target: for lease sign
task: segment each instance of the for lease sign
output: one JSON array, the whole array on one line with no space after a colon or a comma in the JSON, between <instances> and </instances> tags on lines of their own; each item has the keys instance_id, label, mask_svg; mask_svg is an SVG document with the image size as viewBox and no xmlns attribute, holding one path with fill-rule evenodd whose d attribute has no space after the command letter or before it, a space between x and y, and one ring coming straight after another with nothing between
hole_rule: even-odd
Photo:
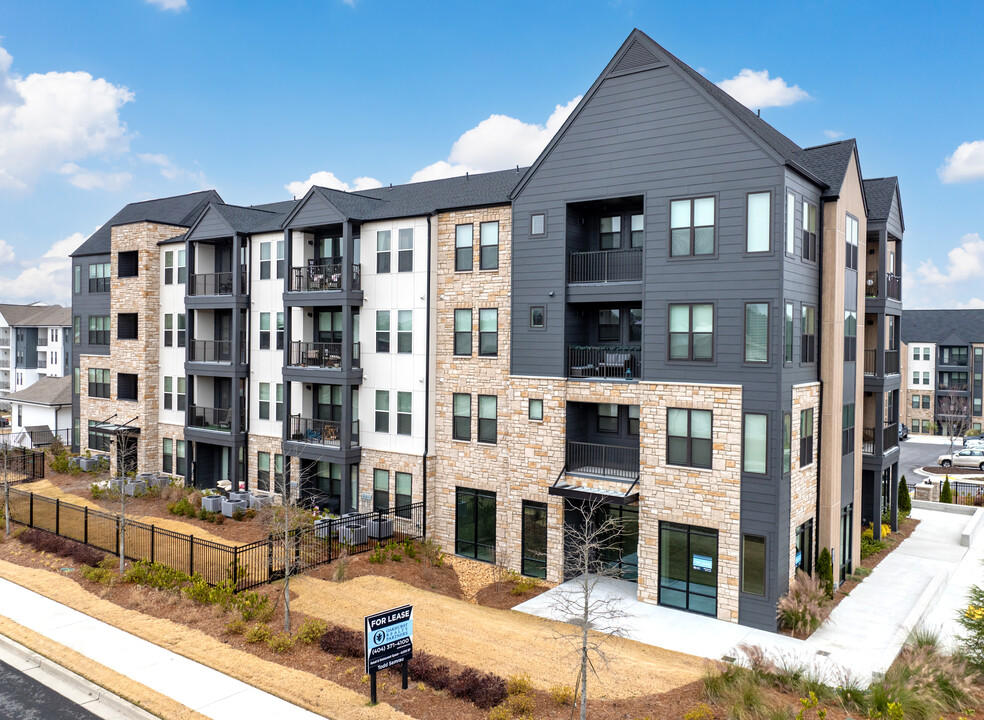
<instances>
[{"instance_id":1,"label":"for lease sign","mask_svg":"<svg viewBox=\"0 0 984 720\"><path fill-rule=\"evenodd\" d=\"M365 654L367 674L390 667L412 658L413 607L407 605L365 617Z\"/></svg>"}]
</instances>

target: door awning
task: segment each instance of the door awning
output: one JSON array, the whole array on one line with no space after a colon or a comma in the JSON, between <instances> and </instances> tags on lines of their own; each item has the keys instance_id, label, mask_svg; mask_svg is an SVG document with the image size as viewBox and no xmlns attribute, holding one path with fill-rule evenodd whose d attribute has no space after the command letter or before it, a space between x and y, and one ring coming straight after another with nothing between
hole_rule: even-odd
<instances>
[{"instance_id":1,"label":"door awning","mask_svg":"<svg viewBox=\"0 0 984 720\"><path fill-rule=\"evenodd\" d=\"M626 490L623 494L613 490L572 485L558 482L549 488L548 494L574 500L590 502L601 502L619 505L629 505L637 503L639 499L639 492L632 492L636 486L636 482L626 486Z\"/></svg>"}]
</instances>

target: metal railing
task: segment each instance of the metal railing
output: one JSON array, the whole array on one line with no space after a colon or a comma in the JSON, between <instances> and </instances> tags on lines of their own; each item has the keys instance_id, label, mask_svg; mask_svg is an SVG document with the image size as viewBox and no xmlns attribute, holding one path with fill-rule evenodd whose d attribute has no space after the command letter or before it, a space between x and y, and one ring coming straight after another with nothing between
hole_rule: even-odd
<instances>
[{"instance_id":1,"label":"metal railing","mask_svg":"<svg viewBox=\"0 0 984 720\"><path fill-rule=\"evenodd\" d=\"M964 483L956 481L951 481L951 485L953 489L953 502L956 504L980 507L984 506L984 485L973 483Z\"/></svg>"},{"instance_id":2,"label":"metal railing","mask_svg":"<svg viewBox=\"0 0 984 720\"><path fill-rule=\"evenodd\" d=\"M224 432L232 432L232 412L231 408L214 408L192 405L189 412L189 426L199 428Z\"/></svg>"},{"instance_id":3,"label":"metal railing","mask_svg":"<svg viewBox=\"0 0 984 720\"><path fill-rule=\"evenodd\" d=\"M0 369L10 369L10 357L8 356L6 357L0 357Z\"/></svg>"},{"instance_id":4,"label":"metal railing","mask_svg":"<svg viewBox=\"0 0 984 720\"><path fill-rule=\"evenodd\" d=\"M214 273L196 273L188 276L188 294L192 296L227 295L233 295L233 271ZM244 269L240 274L240 283L241 293L246 293L246 273Z\"/></svg>"},{"instance_id":5,"label":"metal railing","mask_svg":"<svg viewBox=\"0 0 984 720\"><path fill-rule=\"evenodd\" d=\"M293 292L311 292L343 290L343 264L339 263L328 264L310 265L291 268L290 284L289 289ZM358 290L361 286L361 265L353 262L352 271L352 289Z\"/></svg>"},{"instance_id":6,"label":"metal railing","mask_svg":"<svg viewBox=\"0 0 984 720\"><path fill-rule=\"evenodd\" d=\"M217 362L228 363L232 361L231 348L232 350L232 341L201 341L195 340L190 343L189 348L189 360L195 362Z\"/></svg>"},{"instance_id":7,"label":"metal railing","mask_svg":"<svg viewBox=\"0 0 984 720\"><path fill-rule=\"evenodd\" d=\"M899 350L893 351L885 351L885 368L884 375L895 374L899 374L900 370L900 364Z\"/></svg>"},{"instance_id":8,"label":"metal railing","mask_svg":"<svg viewBox=\"0 0 984 720\"><path fill-rule=\"evenodd\" d=\"M877 374L876 369L876 350L872 349L867 349L863 351L864 365L864 375L869 375L873 376Z\"/></svg>"},{"instance_id":9,"label":"metal railing","mask_svg":"<svg viewBox=\"0 0 984 720\"><path fill-rule=\"evenodd\" d=\"M892 423L892 424L885 426L883 430L883 443L882 448L884 454L898 445L898 423Z\"/></svg>"},{"instance_id":10,"label":"metal railing","mask_svg":"<svg viewBox=\"0 0 984 720\"><path fill-rule=\"evenodd\" d=\"M890 273L886 273L886 291L889 298L897 300L901 300L901 277L902 276Z\"/></svg>"},{"instance_id":11,"label":"metal railing","mask_svg":"<svg viewBox=\"0 0 984 720\"><path fill-rule=\"evenodd\" d=\"M290 345L289 358L289 365L299 367L313 367L333 369L340 369L342 365L342 351L343 343L339 342L322 343L310 342L292 341ZM352 343L352 368L360 368L360 342Z\"/></svg>"},{"instance_id":12,"label":"metal railing","mask_svg":"<svg viewBox=\"0 0 984 720\"><path fill-rule=\"evenodd\" d=\"M341 423L337 421L323 420L302 417L298 415L292 415L290 426L290 439L295 441L315 444L337 448L341 447Z\"/></svg>"},{"instance_id":13,"label":"metal railing","mask_svg":"<svg viewBox=\"0 0 984 720\"><path fill-rule=\"evenodd\" d=\"M0 436L0 472L4 467L5 462L8 481L12 483L27 482L45 477L45 455L43 451L31 449L25 444L12 444L10 435ZM23 439L30 440L26 435ZM2 500L0 500L0 507L2 507Z\"/></svg>"},{"instance_id":14,"label":"metal railing","mask_svg":"<svg viewBox=\"0 0 984 720\"><path fill-rule=\"evenodd\" d=\"M639 475L639 447L634 448L573 441L568 441L566 455L566 471L626 480L636 480Z\"/></svg>"},{"instance_id":15,"label":"metal railing","mask_svg":"<svg viewBox=\"0 0 984 720\"><path fill-rule=\"evenodd\" d=\"M638 281L642 279L643 267L643 255L641 247L621 250L610 250L579 252L571 252L568 256L568 283L596 283Z\"/></svg>"},{"instance_id":16,"label":"metal railing","mask_svg":"<svg viewBox=\"0 0 984 720\"><path fill-rule=\"evenodd\" d=\"M875 451L875 441L874 443L875 433L874 428L868 427L864 427L862 430L862 450L863 454L873 455Z\"/></svg>"},{"instance_id":17,"label":"metal railing","mask_svg":"<svg viewBox=\"0 0 984 720\"><path fill-rule=\"evenodd\" d=\"M641 366L641 346L587 346L573 345L568 347L568 377L577 378L619 378L623 379L638 378Z\"/></svg>"}]
</instances>

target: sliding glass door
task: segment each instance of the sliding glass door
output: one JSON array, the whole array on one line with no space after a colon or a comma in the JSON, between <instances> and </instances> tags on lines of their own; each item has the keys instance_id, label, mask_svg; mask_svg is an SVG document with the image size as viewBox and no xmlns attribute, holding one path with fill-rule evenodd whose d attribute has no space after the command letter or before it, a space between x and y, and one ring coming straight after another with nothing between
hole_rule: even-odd
<instances>
[{"instance_id":1,"label":"sliding glass door","mask_svg":"<svg viewBox=\"0 0 984 720\"><path fill-rule=\"evenodd\" d=\"M659 604L712 616L716 616L717 574L717 531L698 527L662 522L660 526L660 559Z\"/></svg>"}]
</instances>

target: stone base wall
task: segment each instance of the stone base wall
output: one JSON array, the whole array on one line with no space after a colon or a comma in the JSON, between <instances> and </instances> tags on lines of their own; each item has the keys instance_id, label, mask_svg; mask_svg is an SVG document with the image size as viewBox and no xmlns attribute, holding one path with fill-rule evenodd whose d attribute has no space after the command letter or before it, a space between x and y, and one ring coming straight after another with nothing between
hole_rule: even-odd
<instances>
[{"instance_id":1,"label":"stone base wall","mask_svg":"<svg viewBox=\"0 0 984 720\"><path fill-rule=\"evenodd\" d=\"M270 493L275 490L275 456L283 453L282 438L251 433L248 437L247 444L248 452L246 460L246 476L249 490L254 491L258 489L258 475L259 469L258 452L267 452L270 456L269 479L268 483Z\"/></svg>"},{"instance_id":2,"label":"stone base wall","mask_svg":"<svg viewBox=\"0 0 984 720\"><path fill-rule=\"evenodd\" d=\"M183 485L185 480L184 475L178 475L176 468L177 458L177 441L184 441L184 430L183 426L167 424L161 424L159 427L159 436L161 444L160 453L162 462L157 466L156 471L163 472L163 439L172 439L172 470L170 474L173 479L179 484ZM186 462L188 462L187 455L186 449Z\"/></svg>"},{"instance_id":3,"label":"stone base wall","mask_svg":"<svg viewBox=\"0 0 984 720\"><path fill-rule=\"evenodd\" d=\"M926 390L905 390L903 402L904 406L907 410L904 421L910 428L910 432L914 432L920 433L922 422L920 422L920 428L915 431L913 429L915 420L924 421L935 422L935 409L936 398L931 386L926 386ZM930 407L925 409L922 408L921 396L930 395ZM916 409L912 407L912 401L914 396L920 397L920 408Z\"/></svg>"},{"instance_id":4,"label":"stone base wall","mask_svg":"<svg viewBox=\"0 0 984 720\"><path fill-rule=\"evenodd\" d=\"M795 536L797 528L811 518L814 520L814 538L816 534L817 470L817 452L814 448L814 462L805 467L800 467L799 459L800 427L800 414L802 410L813 409L813 435L815 444L819 435L819 424L820 420L819 405L820 386L818 382L793 386L792 396L790 462L790 507L789 538L790 542L789 575L790 581L795 577L796 561L796 545ZM860 421L861 415L856 413L856 434Z\"/></svg>"},{"instance_id":5,"label":"stone base wall","mask_svg":"<svg viewBox=\"0 0 984 720\"><path fill-rule=\"evenodd\" d=\"M370 512L373 508L374 470L386 470L389 475L389 488L390 506L394 503L396 490L395 486L396 472L409 473L412 479L411 496L414 503L423 502L423 462L421 456L401 453L363 448L359 469L359 487L358 508L359 512Z\"/></svg>"}]
</instances>

